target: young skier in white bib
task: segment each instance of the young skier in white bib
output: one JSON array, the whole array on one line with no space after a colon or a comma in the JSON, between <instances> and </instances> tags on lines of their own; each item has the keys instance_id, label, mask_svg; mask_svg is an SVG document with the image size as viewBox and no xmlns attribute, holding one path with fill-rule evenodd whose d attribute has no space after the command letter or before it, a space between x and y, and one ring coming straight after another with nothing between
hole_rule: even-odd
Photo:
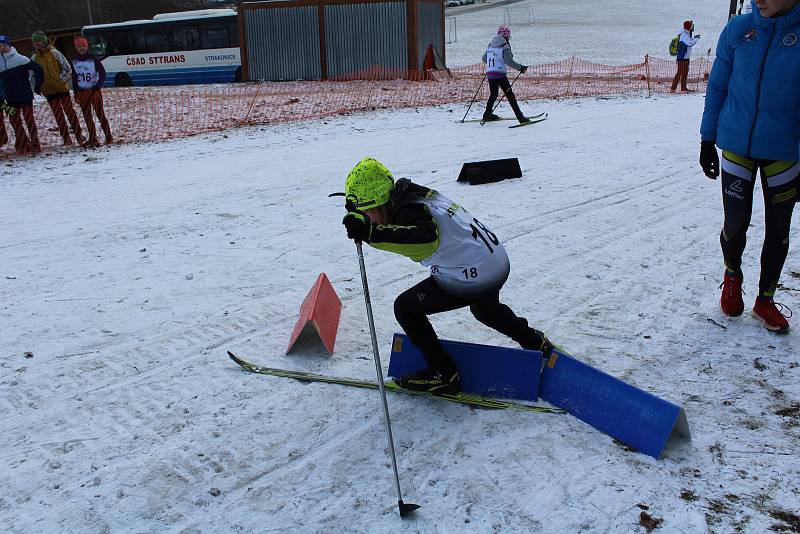
<instances>
[{"instance_id":1,"label":"young skier in white bib","mask_svg":"<svg viewBox=\"0 0 800 534\"><path fill-rule=\"evenodd\" d=\"M396 319L415 346L422 352L428 367L398 380L400 385L408 389L441 393L456 393L459 389L459 372L452 358L443 348L427 316L468 306L473 315L482 323L512 338L525 349L542 351L547 357L553 347L543 333L530 327L525 319L517 317L509 307L499 301L499 293L510 273L510 264L507 254L498 237L484 224L456 203L433 190L413 183L405 177L397 181L383 164L372 158L365 158L350 171L345 184L348 211L343 220L349 238L367 243L374 248L401 254L430 268L431 276L398 296L393 305Z\"/></svg>"},{"instance_id":2,"label":"young skier in white bib","mask_svg":"<svg viewBox=\"0 0 800 534\"><path fill-rule=\"evenodd\" d=\"M490 94L483 117L484 121L499 120L500 117L492 112L500 89L502 89L516 117L521 124L531 121L522 113L507 77L507 70L509 66L523 73L527 72L527 66L517 63L514 59L510 44L511 32L509 26L503 25L498 30L496 35L491 41L482 57L482 61L486 66L486 77L489 84Z\"/></svg>"}]
</instances>

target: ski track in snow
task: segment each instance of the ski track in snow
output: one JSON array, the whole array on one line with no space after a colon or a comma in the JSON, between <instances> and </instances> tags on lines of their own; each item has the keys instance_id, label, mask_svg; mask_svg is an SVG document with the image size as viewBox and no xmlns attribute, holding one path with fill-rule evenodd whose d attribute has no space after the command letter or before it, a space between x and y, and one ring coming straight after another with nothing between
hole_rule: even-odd
<instances>
[{"instance_id":1,"label":"ski track in snow","mask_svg":"<svg viewBox=\"0 0 800 534\"><path fill-rule=\"evenodd\" d=\"M246 129L168 143L60 153L5 164L0 189L5 224L0 227L0 356L0 522L11 532L341 532L645 532L638 519L644 506L666 532L760 532L780 523L777 512L800 510L796 453L800 439L800 419L774 413L800 403L798 322L790 336L773 336L750 317L725 318L717 308L722 267L717 236L722 217L719 184L703 177L696 162L702 95L683 97L593 99L527 103L526 108L550 111L548 121L512 131L501 125L456 124L464 109L455 106L361 114L308 123ZM343 235L341 202L326 195L342 189L346 172L366 154L380 158L396 173L440 190L489 223L507 245L513 268L502 299L578 358L686 408L694 440L657 461L622 446L571 416L476 410L438 400L388 395L404 499L423 505L413 519L400 519L377 392L245 374L224 355L228 348L259 364L345 376L375 378L355 250ZM335 354L330 357L314 346L299 354L283 355L302 300L319 272L326 272L344 303ZM400 257L364 248L384 368L395 323L391 310L394 296L426 276L426 270ZM519 156L525 178L475 187L454 182L463 161ZM458 311L432 318L441 337L510 346L514 343ZM764 216L759 196L745 258L746 304L755 297ZM777 299L800 311L798 245L792 243Z\"/></svg>"},{"instance_id":2,"label":"ski track in snow","mask_svg":"<svg viewBox=\"0 0 800 534\"><path fill-rule=\"evenodd\" d=\"M540 64L567 59L572 55L601 64L621 65L641 63L646 53L652 57L669 58L668 47L670 39L680 32L684 20L692 19L701 38L693 53L693 58L715 51L718 37L727 21L729 2L720 0L702 2L684 0L656 3L639 0L607 0L601 3L591 0L525 0L473 11L468 8L446 9L445 40L451 41L446 45L445 56L447 66L451 68L480 63L483 52L500 24L510 23L512 34L511 42L515 60L523 64Z\"/></svg>"}]
</instances>

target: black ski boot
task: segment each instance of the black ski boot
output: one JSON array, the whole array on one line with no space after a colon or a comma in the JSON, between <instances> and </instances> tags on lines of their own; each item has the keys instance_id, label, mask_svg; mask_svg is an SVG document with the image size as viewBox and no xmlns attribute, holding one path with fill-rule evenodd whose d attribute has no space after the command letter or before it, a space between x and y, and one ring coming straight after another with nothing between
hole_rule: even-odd
<instances>
[{"instance_id":1,"label":"black ski boot","mask_svg":"<svg viewBox=\"0 0 800 534\"><path fill-rule=\"evenodd\" d=\"M525 116L520 117L522 118L518 118L519 123L521 124L525 124L530 122L531 121L530 118L529 118Z\"/></svg>"},{"instance_id":2,"label":"black ski boot","mask_svg":"<svg viewBox=\"0 0 800 534\"><path fill-rule=\"evenodd\" d=\"M460 388L460 378L458 369L455 367L445 369L433 367L427 367L423 369L402 377L398 380L398 384L403 388L416 391L428 392L435 394L457 394Z\"/></svg>"},{"instance_id":3,"label":"black ski boot","mask_svg":"<svg viewBox=\"0 0 800 534\"><path fill-rule=\"evenodd\" d=\"M548 359L553 350L556 348L547 338L544 333L533 328L527 327L524 336L520 339L515 339L522 347L524 349L538 351L542 352L543 358Z\"/></svg>"},{"instance_id":4,"label":"black ski boot","mask_svg":"<svg viewBox=\"0 0 800 534\"><path fill-rule=\"evenodd\" d=\"M497 121L502 119L497 115L493 113L484 113L483 118L483 122Z\"/></svg>"}]
</instances>

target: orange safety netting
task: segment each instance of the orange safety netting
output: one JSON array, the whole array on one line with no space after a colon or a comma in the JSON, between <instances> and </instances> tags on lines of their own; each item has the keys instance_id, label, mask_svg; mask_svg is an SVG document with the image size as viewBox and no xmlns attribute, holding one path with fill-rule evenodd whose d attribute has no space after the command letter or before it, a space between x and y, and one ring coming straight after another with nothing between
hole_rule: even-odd
<instances>
[{"instance_id":1,"label":"orange safety netting","mask_svg":"<svg viewBox=\"0 0 800 534\"><path fill-rule=\"evenodd\" d=\"M116 143L155 142L244 126L307 120L353 112L450 104L467 104L474 98L479 102L488 99L488 84L482 83L484 72L482 64L462 68L427 71L421 81L395 79L406 73L380 68L370 69L333 81L259 82L254 83L215 85L115 88L103 89L104 106ZM668 92L676 69L675 60L645 57L643 63L621 66L601 65L574 57L559 62L530 66L526 74L518 77L510 73L517 100L547 99L639 93L645 95ZM62 146L62 140L49 105L43 101L35 104L35 116L42 148L46 150ZM690 90L704 91L711 65L710 57L691 60L688 80ZM14 151L14 133L5 117L4 121L9 140L0 150L0 156L8 157ZM83 125L80 108L76 103L75 108ZM98 126L99 139L104 139Z\"/></svg>"}]
</instances>

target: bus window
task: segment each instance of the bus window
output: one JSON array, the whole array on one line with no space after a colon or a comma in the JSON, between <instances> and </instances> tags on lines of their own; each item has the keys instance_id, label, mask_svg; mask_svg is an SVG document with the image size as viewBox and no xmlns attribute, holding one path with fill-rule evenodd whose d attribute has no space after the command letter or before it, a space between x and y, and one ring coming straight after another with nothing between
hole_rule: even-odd
<instances>
[{"instance_id":1,"label":"bus window","mask_svg":"<svg viewBox=\"0 0 800 534\"><path fill-rule=\"evenodd\" d=\"M167 29L148 28L145 30L146 34L146 51L152 53L168 52L173 49L171 36Z\"/></svg>"},{"instance_id":2,"label":"bus window","mask_svg":"<svg viewBox=\"0 0 800 534\"><path fill-rule=\"evenodd\" d=\"M202 28L201 33L201 43L203 49L211 49L226 48L230 46L229 44L228 29L223 26L211 26L209 27Z\"/></svg>"},{"instance_id":3,"label":"bus window","mask_svg":"<svg viewBox=\"0 0 800 534\"><path fill-rule=\"evenodd\" d=\"M231 37L230 42L228 46L233 47L239 47L240 45L239 43L238 26L237 22L233 22L228 25L229 33Z\"/></svg>"},{"instance_id":4,"label":"bus window","mask_svg":"<svg viewBox=\"0 0 800 534\"><path fill-rule=\"evenodd\" d=\"M117 31L115 32L111 32L106 35L107 46L106 51L106 55L127 55L133 53L132 41L130 33L123 31Z\"/></svg>"},{"instance_id":5,"label":"bus window","mask_svg":"<svg viewBox=\"0 0 800 534\"><path fill-rule=\"evenodd\" d=\"M137 54L147 53L148 49L147 48L146 38L144 30L136 30L131 33L132 37L133 47L132 53Z\"/></svg>"},{"instance_id":6,"label":"bus window","mask_svg":"<svg viewBox=\"0 0 800 534\"><path fill-rule=\"evenodd\" d=\"M106 57L110 53L107 43L102 35L97 34L88 36L89 44L89 51L100 60Z\"/></svg>"},{"instance_id":7,"label":"bus window","mask_svg":"<svg viewBox=\"0 0 800 534\"><path fill-rule=\"evenodd\" d=\"M184 27L175 27L173 36L176 50L186 50L188 51L200 49L200 33L196 28Z\"/></svg>"}]
</instances>

